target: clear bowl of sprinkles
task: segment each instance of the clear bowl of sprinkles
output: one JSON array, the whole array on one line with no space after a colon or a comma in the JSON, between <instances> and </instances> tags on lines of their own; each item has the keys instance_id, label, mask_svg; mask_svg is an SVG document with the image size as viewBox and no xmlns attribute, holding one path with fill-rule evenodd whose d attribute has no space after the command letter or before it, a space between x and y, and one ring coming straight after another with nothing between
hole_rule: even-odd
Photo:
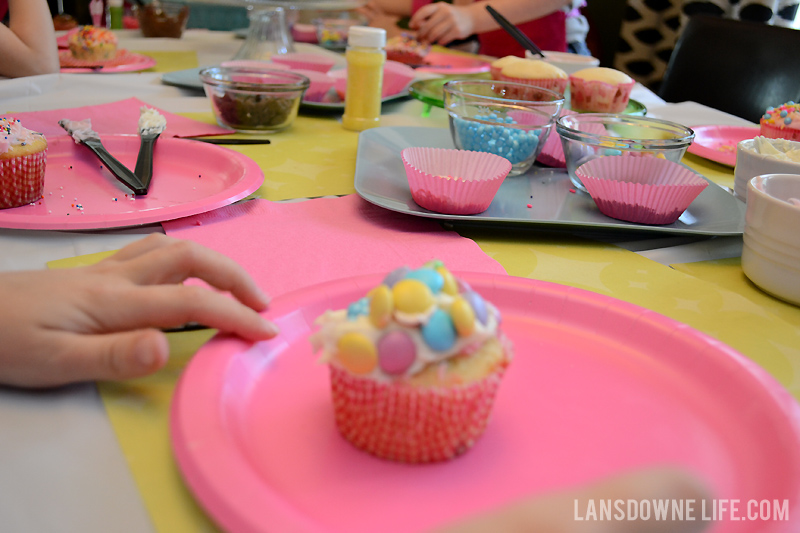
<instances>
[{"instance_id":1,"label":"clear bowl of sprinkles","mask_svg":"<svg viewBox=\"0 0 800 533\"><path fill-rule=\"evenodd\" d=\"M453 141L457 149L490 153L507 159L512 166L509 176L519 175L529 170L538 156L549 135L553 134L555 120L564 104L563 96L554 91L525 84L492 80L456 80L447 82L443 87L445 108L448 113Z\"/></svg>"},{"instance_id":2,"label":"clear bowl of sprinkles","mask_svg":"<svg viewBox=\"0 0 800 533\"><path fill-rule=\"evenodd\" d=\"M556 130L561 139L567 171L572 182L579 190L587 191L576 170L582 166L596 159L608 157L637 157L665 159L674 163L679 163L693 140L695 135L693 130L677 123L658 119L620 114L581 113L561 116L556 122Z\"/></svg>"}]
</instances>

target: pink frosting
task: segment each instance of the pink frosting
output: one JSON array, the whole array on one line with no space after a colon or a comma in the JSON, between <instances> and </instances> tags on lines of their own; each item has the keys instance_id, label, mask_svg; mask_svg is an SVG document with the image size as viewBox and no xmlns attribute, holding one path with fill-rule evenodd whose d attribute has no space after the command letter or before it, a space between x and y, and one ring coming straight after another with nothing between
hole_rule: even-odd
<instances>
[{"instance_id":1,"label":"pink frosting","mask_svg":"<svg viewBox=\"0 0 800 533\"><path fill-rule=\"evenodd\" d=\"M30 143L42 137L42 134L36 133L23 127L18 119L10 118L0 118L0 153L5 153L9 151L13 145L24 145Z\"/></svg>"}]
</instances>

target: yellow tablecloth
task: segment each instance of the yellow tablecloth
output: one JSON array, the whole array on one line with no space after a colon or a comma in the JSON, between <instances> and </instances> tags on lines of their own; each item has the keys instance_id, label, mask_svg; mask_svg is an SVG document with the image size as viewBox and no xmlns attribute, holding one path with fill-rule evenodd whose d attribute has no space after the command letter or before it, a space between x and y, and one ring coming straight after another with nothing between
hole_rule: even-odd
<instances>
[{"instance_id":1,"label":"yellow tablecloth","mask_svg":"<svg viewBox=\"0 0 800 533\"><path fill-rule=\"evenodd\" d=\"M190 68L195 68L199 66L196 53L193 51L157 51L147 50L149 51L134 52L151 57L156 60L156 66L146 70L148 72L170 72Z\"/></svg>"}]
</instances>

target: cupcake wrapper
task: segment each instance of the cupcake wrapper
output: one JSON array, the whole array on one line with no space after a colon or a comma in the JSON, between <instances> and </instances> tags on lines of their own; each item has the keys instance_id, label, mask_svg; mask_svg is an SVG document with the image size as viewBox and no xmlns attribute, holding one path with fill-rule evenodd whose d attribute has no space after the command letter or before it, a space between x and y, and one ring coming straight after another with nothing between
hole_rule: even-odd
<instances>
[{"instance_id":1,"label":"cupcake wrapper","mask_svg":"<svg viewBox=\"0 0 800 533\"><path fill-rule=\"evenodd\" d=\"M572 76L570 80L571 109L578 111L613 113L620 113L624 111L628 104L631 92L634 86L634 82L625 84L615 85L599 81L586 81Z\"/></svg>"},{"instance_id":2,"label":"cupcake wrapper","mask_svg":"<svg viewBox=\"0 0 800 533\"><path fill-rule=\"evenodd\" d=\"M436 148L415 147L404 149L401 154L413 200L424 209L447 214L464 215L480 213L488 208L506 176L511 170L511 164L507 159L490 153Z\"/></svg>"},{"instance_id":3,"label":"cupcake wrapper","mask_svg":"<svg viewBox=\"0 0 800 533\"><path fill-rule=\"evenodd\" d=\"M494 399L504 372L504 366L479 381L468 385L453 387L417 387L406 384L377 382L371 379L355 376L335 367L330 366L332 399L337 427L344 438L360 449L381 458L408 463L424 463L449 460L467 451L483 433L489 420Z\"/></svg>"},{"instance_id":4,"label":"cupcake wrapper","mask_svg":"<svg viewBox=\"0 0 800 533\"><path fill-rule=\"evenodd\" d=\"M780 125L767 124L762 122L760 126L761 126L760 134L764 137L778 139L785 139L795 141L800 141L800 129L791 128Z\"/></svg>"},{"instance_id":5,"label":"cupcake wrapper","mask_svg":"<svg viewBox=\"0 0 800 533\"><path fill-rule=\"evenodd\" d=\"M565 78L547 78L537 79L515 78L499 74L499 79L503 81L519 83L552 90L562 95L565 93L569 80ZM514 97L514 94L507 94L507 96ZM508 91L513 93L513 88Z\"/></svg>"},{"instance_id":6,"label":"cupcake wrapper","mask_svg":"<svg viewBox=\"0 0 800 533\"><path fill-rule=\"evenodd\" d=\"M553 127L537 158L537 162L550 167L566 168L566 160L560 135L557 132L555 127ZM562 109L559 116L577 114L573 110Z\"/></svg>"},{"instance_id":7,"label":"cupcake wrapper","mask_svg":"<svg viewBox=\"0 0 800 533\"><path fill-rule=\"evenodd\" d=\"M635 223L661 225L675 222L707 185L707 181L682 165L667 160L654 157L641 157L607 156L587 162L576 169L576 174L586 188L601 212L610 217Z\"/></svg>"},{"instance_id":8,"label":"cupcake wrapper","mask_svg":"<svg viewBox=\"0 0 800 533\"><path fill-rule=\"evenodd\" d=\"M20 156L5 160L0 160L0 208L10 208L25 205L36 201L43 197L44 181L47 149L39 152L25 156Z\"/></svg>"}]
</instances>

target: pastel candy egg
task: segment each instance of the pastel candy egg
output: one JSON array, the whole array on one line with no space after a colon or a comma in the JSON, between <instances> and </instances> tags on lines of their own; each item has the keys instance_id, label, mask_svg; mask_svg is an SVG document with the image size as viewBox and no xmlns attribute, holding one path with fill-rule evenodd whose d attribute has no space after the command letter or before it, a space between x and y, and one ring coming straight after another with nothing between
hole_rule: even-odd
<instances>
[{"instance_id":1,"label":"pastel candy egg","mask_svg":"<svg viewBox=\"0 0 800 533\"><path fill-rule=\"evenodd\" d=\"M471 290L466 292L462 295L470 305L474 311L475 315L482 324L487 325L488 313L486 303L480 295L474 291Z\"/></svg>"},{"instance_id":2,"label":"pastel candy egg","mask_svg":"<svg viewBox=\"0 0 800 533\"><path fill-rule=\"evenodd\" d=\"M406 266L401 266L390 272L383 280L382 284L387 286L391 288L400 280L404 278L410 269Z\"/></svg>"},{"instance_id":3,"label":"pastel candy egg","mask_svg":"<svg viewBox=\"0 0 800 533\"><path fill-rule=\"evenodd\" d=\"M435 294L441 292L444 282L442 275L435 270L430 268L420 268L420 269L409 271L406 276L406 279L413 279L418 280L426 284L431 291Z\"/></svg>"},{"instance_id":4,"label":"pastel candy egg","mask_svg":"<svg viewBox=\"0 0 800 533\"><path fill-rule=\"evenodd\" d=\"M457 297L453 302L450 311L451 317L458 335L463 337L471 335L474 331L475 327L475 313L472 307L467 300L462 297Z\"/></svg>"},{"instance_id":5,"label":"pastel candy egg","mask_svg":"<svg viewBox=\"0 0 800 533\"><path fill-rule=\"evenodd\" d=\"M372 324L377 328L385 328L389 323L393 309L393 301L392 290L385 285L379 285L372 290L368 295L370 301L369 308L369 317Z\"/></svg>"},{"instance_id":6,"label":"pastel candy egg","mask_svg":"<svg viewBox=\"0 0 800 533\"><path fill-rule=\"evenodd\" d=\"M336 358L343 367L354 374L361 375L370 373L376 367L378 362L376 348L372 341L362 334L353 332L343 334L337 341L337 351Z\"/></svg>"},{"instance_id":7,"label":"pastel candy egg","mask_svg":"<svg viewBox=\"0 0 800 533\"><path fill-rule=\"evenodd\" d=\"M444 351L450 349L455 343L457 337L455 327L449 314L441 309L437 309L431 316L426 324L422 325L421 330L421 335L428 346L435 351Z\"/></svg>"},{"instance_id":8,"label":"pastel candy egg","mask_svg":"<svg viewBox=\"0 0 800 533\"><path fill-rule=\"evenodd\" d=\"M458 294L458 284L455 277L453 275L445 266L440 266L435 269L443 278L443 283L442 290L445 294L454 295Z\"/></svg>"},{"instance_id":9,"label":"pastel candy egg","mask_svg":"<svg viewBox=\"0 0 800 533\"><path fill-rule=\"evenodd\" d=\"M400 330L394 330L381 337L377 344L378 362L382 371L390 375L398 375L403 373L414 363L416 356L416 347L411 337L407 332Z\"/></svg>"},{"instance_id":10,"label":"pastel candy egg","mask_svg":"<svg viewBox=\"0 0 800 533\"><path fill-rule=\"evenodd\" d=\"M396 310L405 313L410 314L425 313L435 303L433 295L428 286L419 280L411 279L403 279L396 283L392 289L392 293Z\"/></svg>"}]
</instances>

